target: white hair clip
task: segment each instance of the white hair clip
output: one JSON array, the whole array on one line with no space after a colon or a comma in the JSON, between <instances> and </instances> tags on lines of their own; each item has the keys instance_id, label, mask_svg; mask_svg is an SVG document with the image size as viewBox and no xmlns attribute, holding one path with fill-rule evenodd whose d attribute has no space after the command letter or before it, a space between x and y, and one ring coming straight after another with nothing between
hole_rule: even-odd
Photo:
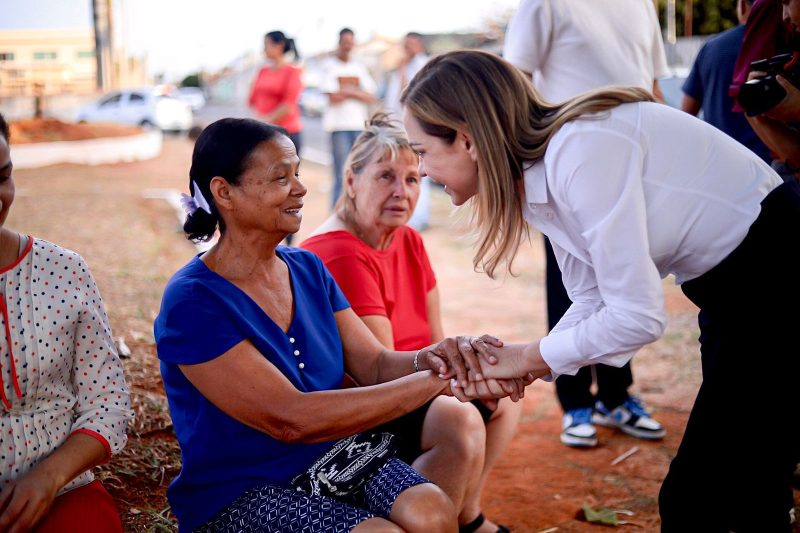
<instances>
[{"instance_id":1,"label":"white hair clip","mask_svg":"<svg viewBox=\"0 0 800 533\"><path fill-rule=\"evenodd\" d=\"M196 182L192 181L193 196L190 196L184 193L181 194L181 203L184 210L188 215L192 215L198 208L203 210L209 214L211 214L211 209L209 205Z\"/></svg>"}]
</instances>

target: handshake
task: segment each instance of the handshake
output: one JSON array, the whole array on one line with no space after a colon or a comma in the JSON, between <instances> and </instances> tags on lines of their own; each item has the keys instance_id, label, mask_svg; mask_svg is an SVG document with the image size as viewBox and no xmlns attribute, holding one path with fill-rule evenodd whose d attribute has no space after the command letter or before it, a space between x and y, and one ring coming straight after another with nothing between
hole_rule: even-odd
<instances>
[{"instance_id":1,"label":"handshake","mask_svg":"<svg viewBox=\"0 0 800 533\"><path fill-rule=\"evenodd\" d=\"M524 388L538 378L549 375L550 371L539 352L538 343L506 345L500 340L490 334L478 337L468 336L451 337L420 350L415 358L415 366L420 370L431 369L441 378L450 380L450 393L462 401L477 399L488 401L508 396L515 402L524 397Z\"/></svg>"}]
</instances>

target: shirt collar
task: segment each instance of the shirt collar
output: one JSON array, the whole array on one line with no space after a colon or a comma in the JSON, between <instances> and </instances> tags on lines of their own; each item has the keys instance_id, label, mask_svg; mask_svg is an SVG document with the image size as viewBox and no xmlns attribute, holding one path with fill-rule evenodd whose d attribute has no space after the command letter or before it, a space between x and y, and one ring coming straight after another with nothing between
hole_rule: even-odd
<instances>
[{"instance_id":1,"label":"shirt collar","mask_svg":"<svg viewBox=\"0 0 800 533\"><path fill-rule=\"evenodd\" d=\"M546 172L543 158L535 162L529 167L524 170L523 178L524 182L526 202L529 204L543 204L548 203L548 198Z\"/></svg>"}]
</instances>

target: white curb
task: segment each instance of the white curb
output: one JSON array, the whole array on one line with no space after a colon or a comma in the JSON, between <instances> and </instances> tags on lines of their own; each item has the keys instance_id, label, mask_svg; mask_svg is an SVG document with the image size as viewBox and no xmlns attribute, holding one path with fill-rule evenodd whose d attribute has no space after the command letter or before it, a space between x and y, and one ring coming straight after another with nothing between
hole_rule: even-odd
<instances>
[{"instance_id":1,"label":"white curb","mask_svg":"<svg viewBox=\"0 0 800 533\"><path fill-rule=\"evenodd\" d=\"M61 163L70 163L95 165L134 161L154 158L160 154L162 146L162 133L157 130L151 130L135 136L113 137L73 141L21 144L11 146L12 159L15 169L36 168Z\"/></svg>"}]
</instances>

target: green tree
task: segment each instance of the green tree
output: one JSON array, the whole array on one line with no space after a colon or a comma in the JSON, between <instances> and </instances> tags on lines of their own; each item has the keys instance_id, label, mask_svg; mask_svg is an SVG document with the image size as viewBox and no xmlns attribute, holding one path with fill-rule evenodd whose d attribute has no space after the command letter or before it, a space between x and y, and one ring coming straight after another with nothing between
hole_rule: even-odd
<instances>
[{"instance_id":1,"label":"green tree","mask_svg":"<svg viewBox=\"0 0 800 533\"><path fill-rule=\"evenodd\" d=\"M737 0L676 0L676 32L679 37L688 34L697 35L708 35L717 33L738 25L736 9ZM667 27L666 17L667 13L667 0L658 0L659 19L663 30ZM685 31L685 16L686 6L689 1L692 5L692 25L691 32Z\"/></svg>"},{"instance_id":2,"label":"green tree","mask_svg":"<svg viewBox=\"0 0 800 533\"><path fill-rule=\"evenodd\" d=\"M187 76L180 82L180 87L202 87L201 79L199 73L195 73Z\"/></svg>"}]
</instances>

